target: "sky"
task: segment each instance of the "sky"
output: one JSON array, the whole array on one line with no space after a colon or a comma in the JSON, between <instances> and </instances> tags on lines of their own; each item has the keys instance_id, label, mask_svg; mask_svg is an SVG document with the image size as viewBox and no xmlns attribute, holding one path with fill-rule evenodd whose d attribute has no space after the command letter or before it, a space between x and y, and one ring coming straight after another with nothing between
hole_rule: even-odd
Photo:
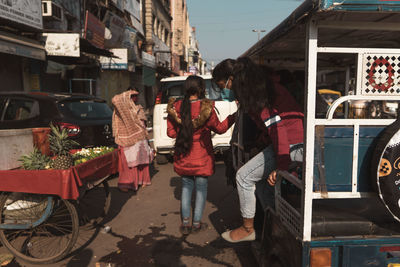
<instances>
[{"instance_id":1,"label":"sky","mask_svg":"<svg viewBox=\"0 0 400 267\"><path fill-rule=\"evenodd\" d=\"M190 25L196 28L196 36L199 43L199 47L202 58L206 60L209 67L214 61L214 65L226 58L237 58L258 41L258 34L251 30L266 30L266 32L260 34L261 38L286 18L295 9L302 3L302 0L251 0L247 1L239 0L187 0Z\"/></svg>"}]
</instances>

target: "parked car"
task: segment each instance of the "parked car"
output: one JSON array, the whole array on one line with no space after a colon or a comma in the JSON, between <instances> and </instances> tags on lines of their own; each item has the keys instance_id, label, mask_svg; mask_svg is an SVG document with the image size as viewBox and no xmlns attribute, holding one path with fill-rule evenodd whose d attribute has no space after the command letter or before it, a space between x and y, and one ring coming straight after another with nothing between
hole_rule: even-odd
<instances>
[{"instance_id":1,"label":"parked car","mask_svg":"<svg viewBox=\"0 0 400 267\"><path fill-rule=\"evenodd\" d=\"M76 94L63 94L36 92L0 92L0 129L11 129L30 128L49 127L50 121L67 130L69 136L83 147L102 146L114 145L111 126L112 124L112 111L105 100L93 96Z\"/></svg>"},{"instance_id":2,"label":"parked car","mask_svg":"<svg viewBox=\"0 0 400 267\"><path fill-rule=\"evenodd\" d=\"M161 87L156 99L156 101L153 113L153 133L154 147L157 152L156 160L158 164L166 163L168 159L167 156L173 154L174 140L167 136L167 103L170 98L183 98L183 84L187 77L188 76L178 76L176 77L165 78L161 80ZM205 79L206 85L206 97L215 101L215 109L219 119L222 120L237 110L237 106L235 102L223 101L221 95L221 91L212 81L212 75L203 75L202 78ZM230 140L232 135L233 127L232 127L225 133L221 135L213 133L212 136L212 140L215 151L222 152L230 147Z\"/></svg>"}]
</instances>

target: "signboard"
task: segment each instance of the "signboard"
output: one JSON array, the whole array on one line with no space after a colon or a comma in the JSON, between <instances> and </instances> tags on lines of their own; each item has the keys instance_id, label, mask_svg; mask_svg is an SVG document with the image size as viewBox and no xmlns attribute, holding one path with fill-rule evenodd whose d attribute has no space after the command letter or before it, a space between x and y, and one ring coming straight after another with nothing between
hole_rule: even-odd
<instances>
[{"instance_id":1,"label":"signboard","mask_svg":"<svg viewBox=\"0 0 400 267\"><path fill-rule=\"evenodd\" d=\"M168 45L167 45L160 39L155 35L153 33L152 37L155 44L156 50L153 52L155 53L157 57L156 58L157 63L162 65L164 64L170 66L171 64L171 51Z\"/></svg>"},{"instance_id":2,"label":"signboard","mask_svg":"<svg viewBox=\"0 0 400 267\"><path fill-rule=\"evenodd\" d=\"M130 52L129 55L129 60L133 61L137 63L141 63L141 59L137 43L137 39L136 30L128 26L126 26L123 39L122 46L128 48Z\"/></svg>"},{"instance_id":3,"label":"signboard","mask_svg":"<svg viewBox=\"0 0 400 267\"><path fill-rule=\"evenodd\" d=\"M140 4L140 0L125 0L125 4L124 5L125 10L129 12L132 15L140 22L141 21L140 10L141 12Z\"/></svg>"},{"instance_id":4,"label":"signboard","mask_svg":"<svg viewBox=\"0 0 400 267\"><path fill-rule=\"evenodd\" d=\"M173 53L171 57L172 62L171 67L172 65L172 71L176 73L179 73L180 69L180 59L179 55L178 55L174 53Z\"/></svg>"},{"instance_id":5,"label":"signboard","mask_svg":"<svg viewBox=\"0 0 400 267\"><path fill-rule=\"evenodd\" d=\"M9 42L2 40L0 40L0 52L3 53L15 55L24 57L33 58L31 59L45 60L46 58L46 54L44 48L39 46L39 45L34 44L30 45L23 45L16 42Z\"/></svg>"},{"instance_id":6,"label":"signboard","mask_svg":"<svg viewBox=\"0 0 400 267\"><path fill-rule=\"evenodd\" d=\"M134 17L132 16L130 16L132 24L132 25L137 31L143 35L144 35L144 32L142 24Z\"/></svg>"},{"instance_id":7,"label":"signboard","mask_svg":"<svg viewBox=\"0 0 400 267\"><path fill-rule=\"evenodd\" d=\"M363 54L363 66L362 89L362 95L400 95L400 77L397 75L400 71L400 54Z\"/></svg>"},{"instance_id":8,"label":"signboard","mask_svg":"<svg viewBox=\"0 0 400 267\"><path fill-rule=\"evenodd\" d=\"M116 7L122 11L124 10L125 2L125 0L112 0L112 1Z\"/></svg>"},{"instance_id":9,"label":"signboard","mask_svg":"<svg viewBox=\"0 0 400 267\"><path fill-rule=\"evenodd\" d=\"M156 68L155 56L154 58L154 56L147 53L143 51L142 52L142 57L143 65L147 66L151 68Z\"/></svg>"},{"instance_id":10,"label":"signboard","mask_svg":"<svg viewBox=\"0 0 400 267\"><path fill-rule=\"evenodd\" d=\"M104 17L103 22L107 28L111 31L111 35L110 38L106 38L105 42L105 46L110 48L115 47L120 47L121 44L124 36L125 27L125 23L123 19L113 13L109 11L108 10Z\"/></svg>"},{"instance_id":11,"label":"signboard","mask_svg":"<svg viewBox=\"0 0 400 267\"><path fill-rule=\"evenodd\" d=\"M80 57L80 49L79 34L70 33L42 33L45 40L45 48L47 55L54 56L59 56Z\"/></svg>"},{"instance_id":12,"label":"signboard","mask_svg":"<svg viewBox=\"0 0 400 267\"><path fill-rule=\"evenodd\" d=\"M122 43L123 46L127 48L132 48L136 46L137 40L136 41L137 37L136 30L126 25L123 38Z\"/></svg>"},{"instance_id":13,"label":"signboard","mask_svg":"<svg viewBox=\"0 0 400 267\"><path fill-rule=\"evenodd\" d=\"M104 41L105 27L103 23L97 19L94 15L87 11L86 10L85 31L84 38L90 42L90 43L99 48L104 48Z\"/></svg>"},{"instance_id":14,"label":"signboard","mask_svg":"<svg viewBox=\"0 0 400 267\"><path fill-rule=\"evenodd\" d=\"M128 49L124 48L116 48L114 49L110 49L110 50L117 58L104 57L100 57L100 62L103 70L104 69L127 70L128 70Z\"/></svg>"},{"instance_id":15,"label":"signboard","mask_svg":"<svg viewBox=\"0 0 400 267\"><path fill-rule=\"evenodd\" d=\"M189 72L193 74L194 75L195 75L199 72L198 71L196 66L190 66L189 68Z\"/></svg>"},{"instance_id":16,"label":"signboard","mask_svg":"<svg viewBox=\"0 0 400 267\"><path fill-rule=\"evenodd\" d=\"M43 7L41 1L35 0L16 1L8 0L0 0L0 18L12 21L23 24L30 27L42 30L43 29L41 8Z\"/></svg>"}]
</instances>

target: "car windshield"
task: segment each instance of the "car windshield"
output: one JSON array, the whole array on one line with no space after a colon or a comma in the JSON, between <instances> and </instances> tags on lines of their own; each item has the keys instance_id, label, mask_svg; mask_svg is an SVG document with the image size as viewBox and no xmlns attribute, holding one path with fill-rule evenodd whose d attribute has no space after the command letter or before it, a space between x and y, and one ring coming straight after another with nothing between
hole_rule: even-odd
<instances>
[{"instance_id":1,"label":"car windshield","mask_svg":"<svg viewBox=\"0 0 400 267\"><path fill-rule=\"evenodd\" d=\"M162 103L167 103L170 98L183 98L184 93L183 92L183 86L184 80L179 80L181 81L172 81L162 82L161 85L163 94ZM216 101L222 100L221 95L221 91L215 83L210 79L205 79L206 85L206 98Z\"/></svg>"},{"instance_id":2,"label":"car windshield","mask_svg":"<svg viewBox=\"0 0 400 267\"><path fill-rule=\"evenodd\" d=\"M66 115L81 119L107 119L112 117L112 111L108 105L104 102L102 102L91 100L72 100L67 101L58 102L58 106L61 112Z\"/></svg>"}]
</instances>

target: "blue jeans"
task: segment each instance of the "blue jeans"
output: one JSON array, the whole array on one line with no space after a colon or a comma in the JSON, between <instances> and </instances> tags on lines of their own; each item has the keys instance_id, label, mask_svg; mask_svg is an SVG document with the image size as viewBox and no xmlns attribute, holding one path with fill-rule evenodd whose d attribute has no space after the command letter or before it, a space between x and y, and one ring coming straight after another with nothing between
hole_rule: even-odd
<instances>
[{"instance_id":1,"label":"blue jeans","mask_svg":"<svg viewBox=\"0 0 400 267\"><path fill-rule=\"evenodd\" d=\"M193 222L196 223L200 222L202 217L203 212L207 196L208 178L199 176L182 176L182 186L181 205L181 209L182 219L186 219L190 218L191 210L191 205L192 193L195 186L196 188L196 196L194 212L193 218Z\"/></svg>"},{"instance_id":2,"label":"blue jeans","mask_svg":"<svg viewBox=\"0 0 400 267\"><path fill-rule=\"evenodd\" d=\"M276 165L275 154L272 145L271 144L252 158L244 165L240 168L236 174L236 180L241 212L243 218L254 218L255 214L256 200L255 194L256 186L255 186L257 182L263 179L267 179L271 172L276 169ZM290 151L290 157L292 161L302 161L303 155L303 146L293 145L294 149ZM274 188L267 183L266 187L263 189L268 201L270 205L274 203Z\"/></svg>"}]
</instances>

